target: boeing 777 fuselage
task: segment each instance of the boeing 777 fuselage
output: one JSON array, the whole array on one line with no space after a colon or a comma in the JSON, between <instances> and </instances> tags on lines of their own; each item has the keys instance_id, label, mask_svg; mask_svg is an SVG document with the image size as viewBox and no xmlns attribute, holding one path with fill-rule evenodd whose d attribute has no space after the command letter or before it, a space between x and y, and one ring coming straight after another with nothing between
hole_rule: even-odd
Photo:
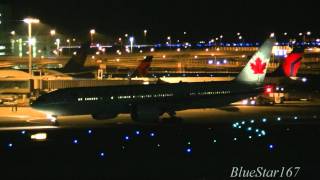
<instances>
[{"instance_id":1,"label":"boeing 777 fuselage","mask_svg":"<svg viewBox=\"0 0 320 180\"><path fill-rule=\"evenodd\" d=\"M40 96L32 105L32 107L49 113L56 116L61 115L78 115L91 114L93 118L98 120L114 118L119 114L126 113L130 113L133 120L138 121L154 121L159 119L162 114L167 113L171 116L175 116L175 111L189 109L222 107L239 100L254 96L263 91L263 84L273 45L273 39L269 39L260 48L240 73L235 80L230 81L212 82L184 83L167 84L137 85L99 87L90 87L62 89Z\"/></svg>"},{"instance_id":2,"label":"boeing 777 fuselage","mask_svg":"<svg viewBox=\"0 0 320 180\"><path fill-rule=\"evenodd\" d=\"M244 98L253 96L263 91L263 87L254 85L250 86L237 82L231 81L229 82L185 83L167 84L137 85L84 88L75 88L63 89L50 93L50 96L44 95L38 98L38 100L32 104L32 107L38 108L56 115L80 115L91 114L96 119L106 119L113 118L122 113L130 113L133 120L154 120L166 112L170 114L176 111L187 109L221 107Z\"/></svg>"}]
</instances>

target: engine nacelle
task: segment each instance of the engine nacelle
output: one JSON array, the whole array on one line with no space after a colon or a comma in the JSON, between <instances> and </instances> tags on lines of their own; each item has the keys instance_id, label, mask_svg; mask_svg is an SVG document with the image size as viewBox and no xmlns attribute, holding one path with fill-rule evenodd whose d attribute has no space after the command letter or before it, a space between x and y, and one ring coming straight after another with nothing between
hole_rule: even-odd
<instances>
[{"instance_id":1,"label":"engine nacelle","mask_svg":"<svg viewBox=\"0 0 320 180\"><path fill-rule=\"evenodd\" d=\"M160 109L155 107L142 106L138 106L134 108L131 113L131 117L133 121L142 122L158 122L159 120L159 116L162 114Z\"/></svg>"},{"instance_id":2,"label":"engine nacelle","mask_svg":"<svg viewBox=\"0 0 320 180\"><path fill-rule=\"evenodd\" d=\"M98 120L103 120L112 119L116 117L117 117L118 114L112 113L108 114L104 114L102 113L100 114L93 114L91 115L93 119Z\"/></svg>"}]
</instances>

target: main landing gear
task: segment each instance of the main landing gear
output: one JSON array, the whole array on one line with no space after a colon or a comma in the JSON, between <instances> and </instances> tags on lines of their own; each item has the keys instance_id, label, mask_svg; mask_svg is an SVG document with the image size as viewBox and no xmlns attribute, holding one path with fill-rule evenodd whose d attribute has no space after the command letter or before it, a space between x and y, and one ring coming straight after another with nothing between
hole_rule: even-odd
<instances>
[{"instance_id":1,"label":"main landing gear","mask_svg":"<svg viewBox=\"0 0 320 180\"><path fill-rule=\"evenodd\" d=\"M176 116L176 112L174 111L170 111L166 113L171 117L167 118L163 118L162 117L161 122L166 123L180 123L184 120L181 118Z\"/></svg>"}]
</instances>

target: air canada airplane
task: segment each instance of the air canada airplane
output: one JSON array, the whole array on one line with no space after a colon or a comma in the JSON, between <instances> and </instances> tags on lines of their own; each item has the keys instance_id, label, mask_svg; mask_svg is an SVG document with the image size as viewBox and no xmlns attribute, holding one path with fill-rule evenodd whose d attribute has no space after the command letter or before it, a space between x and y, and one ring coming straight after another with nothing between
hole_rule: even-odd
<instances>
[{"instance_id":1,"label":"air canada airplane","mask_svg":"<svg viewBox=\"0 0 320 180\"><path fill-rule=\"evenodd\" d=\"M189 109L208 108L217 108L229 105L230 103L254 96L264 91L264 79L267 71L267 67L270 59L272 48L274 44L274 38L267 39L256 53L252 57L236 78L231 81L207 82L183 83L172 83L141 85L130 85L97 87L90 87L76 88L60 89L41 96L31 104L31 107L45 112L54 117L62 115L82 115L91 114L94 119L101 120L114 118L119 114L123 114L127 113L131 115L132 120L140 122L154 122L159 120L159 117L165 113L169 114L171 118L175 118L176 111Z\"/></svg>"}]
</instances>

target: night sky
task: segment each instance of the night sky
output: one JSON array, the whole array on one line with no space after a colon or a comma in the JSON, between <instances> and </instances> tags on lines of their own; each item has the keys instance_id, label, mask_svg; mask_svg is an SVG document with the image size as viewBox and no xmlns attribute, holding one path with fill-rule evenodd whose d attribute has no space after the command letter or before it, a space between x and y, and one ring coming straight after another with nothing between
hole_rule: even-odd
<instances>
[{"instance_id":1,"label":"night sky","mask_svg":"<svg viewBox=\"0 0 320 180\"><path fill-rule=\"evenodd\" d=\"M74 0L34 1L26 0L22 1L14 0L8 0L7 4L11 6L13 14L12 17L13 20L21 19L27 15L38 17L41 21L61 31L77 36L81 36L86 33L92 28L95 28L97 32L114 37L128 33L140 37L144 29L148 29L148 37L154 40L164 39L169 35L178 38L186 31L190 39L201 39L219 35L223 33L227 39L234 36L237 31L241 32L246 39L258 39L265 38L271 32L291 32L296 34L301 31L311 30L314 36L319 36L320 24L317 20L319 18L317 1L305 1L298 3L295 1L284 0L280 1L272 0L259 1L239 0L232 1L228 0L217 1L213 0L184 1L180 0L175 1L171 0L141 0L137 1L111 0L102 1L94 0L87 1L83 0Z\"/></svg>"}]
</instances>

